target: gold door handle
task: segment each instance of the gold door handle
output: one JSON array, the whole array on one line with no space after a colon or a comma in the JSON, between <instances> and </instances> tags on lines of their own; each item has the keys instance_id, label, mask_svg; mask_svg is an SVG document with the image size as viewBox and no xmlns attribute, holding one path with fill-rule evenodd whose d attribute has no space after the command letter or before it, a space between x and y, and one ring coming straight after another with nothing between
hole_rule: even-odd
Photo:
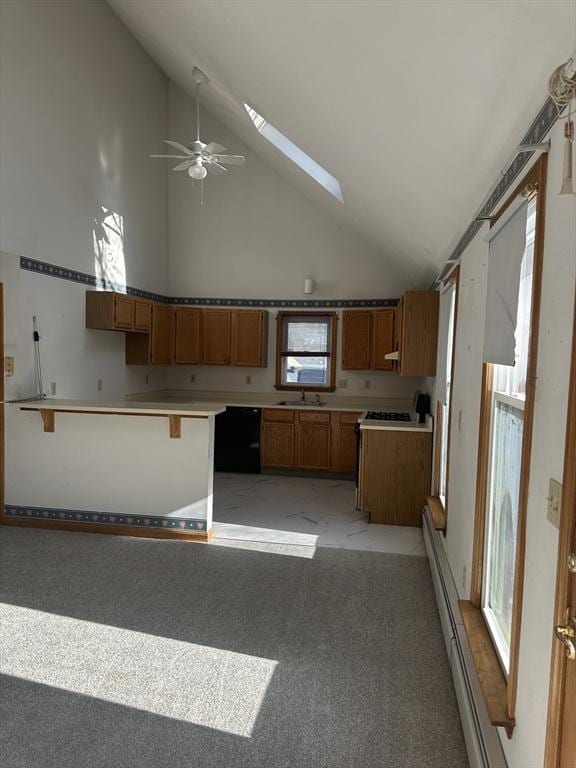
<instances>
[{"instance_id":1,"label":"gold door handle","mask_svg":"<svg viewBox=\"0 0 576 768\"><path fill-rule=\"evenodd\" d=\"M555 636L565 645L565 655L568 660L576 660L576 647L575 643L576 633L576 617L569 617L566 625L559 625L555 627Z\"/></svg>"}]
</instances>

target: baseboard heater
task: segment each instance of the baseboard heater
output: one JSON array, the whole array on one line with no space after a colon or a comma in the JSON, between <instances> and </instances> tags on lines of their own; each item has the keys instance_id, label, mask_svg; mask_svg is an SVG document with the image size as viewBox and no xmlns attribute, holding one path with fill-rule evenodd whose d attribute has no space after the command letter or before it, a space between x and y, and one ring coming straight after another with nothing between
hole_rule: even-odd
<instances>
[{"instance_id":1,"label":"baseboard heater","mask_svg":"<svg viewBox=\"0 0 576 768\"><path fill-rule=\"evenodd\" d=\"M435 529L429 510L426 506L423 513L423 531L444 638L458 703L466 746L471 768L508 768L496 728L490 724L486 711L480 688L458 606L459 597L445 552L442 540L443 534Z\"/></svg>"}]
</instances>

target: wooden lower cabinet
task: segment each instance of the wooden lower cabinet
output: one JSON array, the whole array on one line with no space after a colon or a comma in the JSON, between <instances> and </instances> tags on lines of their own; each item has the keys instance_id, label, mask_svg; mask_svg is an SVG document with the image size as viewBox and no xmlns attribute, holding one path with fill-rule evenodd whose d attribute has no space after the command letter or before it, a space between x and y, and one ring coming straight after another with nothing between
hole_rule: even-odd
<instances>
[{"instance_id":1,"label":"wooden lower cabinet","mask_svg":"<svg viewBox=\"0 0 576 768\"><path fill-rule=\"evenodd\" d=\"M350 472L354 472L356 468L357 442L356 424L361 412L332 412L332 467L335 471Z\"/></svg>"},{"instance_id":2,"label":"wooden lower cabinet","mask_svg":"<svg viewBox=\"0 0 576 768\"><path fill-rule=\"evenodd\" d=\"M296 453L296 467L303 469L314 469L329 470L331 466L331 414L327 412L301 412L297 412L298 424L296 435L297 448Z\"/></svg>"},{"instance_id":3,"label":"wooden lower cabinet","mask_svg":"<svg viewBox=\"0 0 576 768\"><path fill-rule=\"evenodd\" d=\"M295 428L294 419L294 411L270 409L265 409L262 414L261 441L261 462L263 467L290 469L294 467Z\"/></svg>"},{"instance_id":4,"label":"wooden lower cabinet","mask_svg":"<svg viewBox=\"0 0 576 768\"><path fill-rule=\"evenodd\" d=\"M421 514L430 490L432 458L432 433L389 430L362 430L359 487L359 505L362 512L368 513L370 523L379 523L408 526L421 526Z\"/></svg>"},{"instance_id":5,"label":"wooden lower cabinet","mask_svg":"<svg viewBox=\"0 0 576 768\"><path fill-rule=\"evenodd\" d=\"M356 463L356 440L355 425L360 412L308 411L277 409L264 409L262 416L261 453L263 467L275 468L332 471L352 473L355 469Z\"/></svg>"}]
</instances>

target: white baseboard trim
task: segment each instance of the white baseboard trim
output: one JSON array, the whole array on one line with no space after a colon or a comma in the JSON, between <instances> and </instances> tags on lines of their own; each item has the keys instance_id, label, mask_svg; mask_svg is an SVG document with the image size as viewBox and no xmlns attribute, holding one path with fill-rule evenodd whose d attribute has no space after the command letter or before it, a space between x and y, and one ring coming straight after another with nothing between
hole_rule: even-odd
<instances>
[{"instance_id":1,"label":"white baseboard trim","mask_svg":"<svg viewBox=\"0 0 576 768\"><path fill-rule=\"evenodd\" d=\"M423 514L423 531L447 653L450 663L461 718L465 741L471 768L508 768L497 730L489 721L458 606L459 597L442 542L442 533L435 529L429 510L425 506Z\"/></svg>"}]
</instances>

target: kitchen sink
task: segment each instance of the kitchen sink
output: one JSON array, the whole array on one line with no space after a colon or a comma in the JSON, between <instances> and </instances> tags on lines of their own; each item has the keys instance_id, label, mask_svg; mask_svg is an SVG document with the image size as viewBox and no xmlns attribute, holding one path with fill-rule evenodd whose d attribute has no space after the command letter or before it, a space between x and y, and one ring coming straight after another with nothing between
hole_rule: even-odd
<instances>
[{"instance_id":1,"label":"kitchen sink","mask_svg":"<svg viewBox=\"0 0 576 768\"><path fill-rule=\"evenodd\" d=\"M289 401L277 401L276 405L282 406L293 407L323 407L327 404L324 402L317 402L297 400Z\"/></svg>"}]
</instances>

